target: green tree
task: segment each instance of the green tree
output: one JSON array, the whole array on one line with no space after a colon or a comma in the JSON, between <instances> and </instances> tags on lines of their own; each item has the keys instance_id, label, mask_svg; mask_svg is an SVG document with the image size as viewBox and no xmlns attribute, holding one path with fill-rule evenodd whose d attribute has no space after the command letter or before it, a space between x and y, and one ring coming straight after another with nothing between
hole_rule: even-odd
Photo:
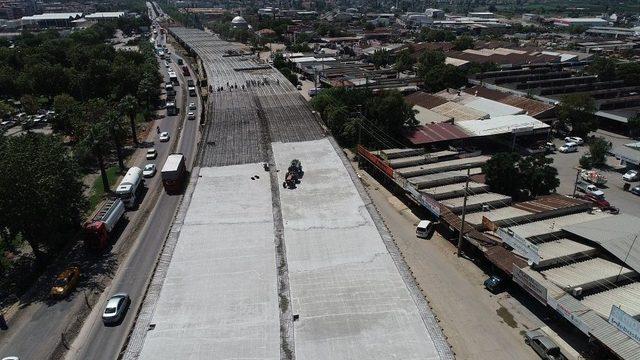
<instances>
[{"instance_id":1,"label":"green tree","mask_svg":"<svg viewBox=\"0 0 640 360\"><path fill-rule=\"evenodd\" d=\"M628 123L627 123L629 130L629 135L634 138L637 137L640 132L640 113L636 113L636 115L628 119Z\"/></svg>"},{"instance_id":2,"label":"green tree","mask_svg":"<svg viewBox=\"0 0 640 360\"><path fill-rule=\"evenodd\" d=\"M106 172L105 157L108 146L108 130L106 124L101 122L97 122L90 125L82 142L82 146L88 149L93 155L99 168L104 192L106 193L110 192L109 180Z\"/></svg>"},{"instance_id":3,"label":"green tree","mask_svg":"<svg viewBox=\"0 0 640 360\"><path fill-rule=\"evenodd\" d=\"M415 62L413 58L409 49L401 50L396 57L395 64L394 66L396 71L400 72L410 70L412 69Z\"/></svg>"},{"instance_id":4,"label":"green tree","mask_svg":"<svg viewBox=\"0 0 640 360\"><path fill-rule=\"evenodd\" d=\"M454 66L448 64L446 65L442 64L432 67L423 77L424 85L427 90L434 92L449 88L459 88L466 84L466 75Z\"/></svg>"},{"instance_id":5,"label":"green tree","mask_svg":"<svg viewBox=\"0 0 640 360\"><path fill-rule=\"evenodd\" d=\"M131 134L133 143L135 147L139 147L139 142L137 138L136 119L138 108L138 101L134 96L128 95L121 99L118 105L119 111L124 114L129 118Z\"/></svg>"},{"instance_id":6,"label":"green tree","mask_svg":"<svg viewBox=\"0 0 640 360\"><path fill-rule=\"evenodd\" d=\"M390 54L388 50L383 49L379 49L375 51L371 57L371 61L374 65L376 68L380 68L382 66L388 65L390 62Z\"/></svg>"},{"instance_id":7,"label":"green tree","mask_svg":"<svg viewBox=\"0 0 640 360\"><path fill-rule=\"evenodd\" d=\"M36 114L39 108L37 100L34 96L30 95L25 95L21 96L20 101L24 110L27 114Z\"/></svg>"},{"instance_id":8,"label":"green tree","mask_svg":"<svg viewBox=\"0 0 640 360\"><path fill-rule=\"evenodd\" d=\"M115 110L107 110L102 119L104 121L109 131L111 139L115 145L117 158L120 171L124 173L126 170L124 163L124 157L122 149L122 140L123 136L122 125L123 116Z\"/></svg>"},{"instance_id":9,"label":"green tree","mask_svg":"<svg viewBox=\"0 0 640 360\"><path fill-rule=\"evenodd\" d=\"M287 62L282 53L281 52L277 52L273 57L273 66L277 69L287 68L288 67Z\"/></svg>"},{"instance_id":10,"label":"green tree","mask_svg":"<svg viewBox=\"0 0 640 360\"><path fill-rule=\"evenodd\" d=\"M551 165L553 160L542 155L526 157L522 157L516 153L497 153L483 165L483 171L485 174L487 184L491 187L492 191L509 195L518 199L524 199L550 193L556 189L559 185L557 169Z\"/></svg>"},{"instance_id":11,"label":"green tree","mask_svg":"<svg viewBox=\"0 0 640 360\"><path fill-rule=\"evenodd\" d=\"M53 104L55 115L52 124L53 130L67 135L75 134L75 129L77 118L79 104L73 97L64 93L54 97Z\"/></svg>"},{"instance_id":12,"label":"green tree","mask_svg":"<svg viewBox=\"0 0 640 360\"><path fill-rule=\"evenodd\" d=\"M464 35L457 38L453 41L453 49L455 50L462 51L468 49L470 49L474 47L474 39L468 36Z\"/></svg>"},{"instance_id":13,"label":"green tree","mask_svg":"<svg viewBox=\"0 0 640 360\"><path fill-rule=\"evenodd\" d=\"M578 93L563 96L560 103L557 108L558 114L558 126L566 128L568 125L575 136L585 137L591 132L596 130L598 125L597 120L594 115L596 108L595 102L593 98L585 94Z\"/></svg>"},{"instance_id":14,"label":"green tree","mask_svg":"<svg viewBox=\"0 0 640 360\"><path fill-rule=\"evenodd\" d=\"M616 63L612 59L608 57L598 56L593 61L587 68L587 72L598 76L599 81L608 81L616 79Z\"/></svg>"},{"instance_id":15,"label":"green tree","mask_svg":"<svg viewBox=\"0 0 640 360\"><path fill-rule=\"evenodd\" d=\"M6 102L2 101L0 101L0 119L2 119L6 117L7 116L9 116L14 113L15 109L10 105Z\"/></svg>"},{"instance_id":16,"label":"green tree","mask_svg":"<svg viewBox=\"0 0 640 360\"><path fill-rule=\"evenodd\" d=\"M0 166L3 170L0 174L0 214L10 214L10 221L2 222L12 234L21 234L32 248L38 265L45 265L51 252L73 238L68 232L78 227L81 221L81 215L87 205L83 195L83 188L76 164L57 138L40 134L29 133L17 137L3 137L0 141Z\"/></svg>"},{"instance_id":17,"label":"green tree","mask_svg":"<svg viewBox=\"0 0 640 360\"><path fill-rule=\"evenodd\" d=\"M606 159L606 155L610 148L609 142L607 142L604 138L600 137L596 137L589 142L589 152L592 163L595 166L601 165L605 163Z\"/></svg>"},{"instance_id":18,"label":"green tree","mask_svg":"<svg viewBox=\"0 0 640 360\"><path fill-rule=\"evenodd\" d=\"M635 86L640 85L640 62L634 61L626 63L619 63L617 67L616 72L618 78L625 81L625 85L630 86Z\"/></svg>"}]
</instances>

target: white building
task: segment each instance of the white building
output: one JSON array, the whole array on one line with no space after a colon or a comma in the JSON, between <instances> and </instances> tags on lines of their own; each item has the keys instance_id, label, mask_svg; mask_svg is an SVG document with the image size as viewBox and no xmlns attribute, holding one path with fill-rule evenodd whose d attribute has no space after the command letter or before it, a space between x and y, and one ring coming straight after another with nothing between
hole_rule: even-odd
<instances>
[{"instance_id":1,"label":"white building","mask_svg":"<svg viewBox=\"0 0 640 360\"><path fill-rule=\"evenodd\" d=\"M558 18L554 20L554 25L564 27L581 26L586 27L607 26L609 25L608 21L600 18Z\"/></svg>"}]
</instances>

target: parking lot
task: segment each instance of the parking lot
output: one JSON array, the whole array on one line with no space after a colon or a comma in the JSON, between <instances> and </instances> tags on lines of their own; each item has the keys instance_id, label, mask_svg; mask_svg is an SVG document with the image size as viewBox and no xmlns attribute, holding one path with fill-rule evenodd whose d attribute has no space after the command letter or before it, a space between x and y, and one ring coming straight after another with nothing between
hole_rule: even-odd
<instances>
[{"instance_id":1,"label":"parking lot","mask_svg":"<svg viewBox=\"0 0 640 360\"><path fill-rule=\"evenodd\" d=\"M622 213L635 214L640 214L640 197L623 190L624 181L622 181L623 170L610 169L597 169L609 179L606 184L601 188L605 194L605 199L610 202L613 206L618 207ZM556 192L563 194L572 194L573 192L580 157L589 151L586 144L579 147L578 152L570 153L563 153L557 152L549 156L554 159L554 165L557 169L559 174L560 185ZM610 141L614 147L632 142L634 140L600 130L594 135L603 137L606 141ZM607 164L619 164L619 161L612 156L607 156ZM565 142L561 139L554 139L555 146L558 148ZM632 185L638 185L638 182L633 182Z\"/></svg>"}]
</instances>

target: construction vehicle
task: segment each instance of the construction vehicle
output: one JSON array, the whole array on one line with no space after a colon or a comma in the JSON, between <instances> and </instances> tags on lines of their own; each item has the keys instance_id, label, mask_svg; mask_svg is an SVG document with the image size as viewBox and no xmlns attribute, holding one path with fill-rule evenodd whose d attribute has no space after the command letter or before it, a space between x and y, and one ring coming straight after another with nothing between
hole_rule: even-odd
<instances>
[{"instance_id":1,"label":"construction vehicle","mask_svg":"<svg viewBox=\"0 0 640 360\"><path fill-rule=\"evenodd\" d=\"M596 185L603 185L607 182L607 178L606 177L595 170L582 170L580 174L580 177L584 180Z\"/></svg>"},{"instance_id":2,"label":"construction vehicle","mask_svg":"<svg viewBox=\"0 0 640 360\"><path fill-rule=\"evenodd\" d=\"M183 188L184 180L186 173L186 165L185 156L180 153L169 154L166 160L161 171L162 182L166 192L169 194L177 194L181 192Z\"/></svg>"},{"instance_id":3,"label":"construction vehicle","mask_svg":"<svg viewBox=\"0 0 640 360\"><path fill-rule=\"evenodd\" d=\"M118 223L122 218L125 212L125 206L122 200L118 198L107 200L103 203L95 214L84 225L84 239L86 247L97 251L103 250L109 242L110 235Z\"/></svg>"},{"instance_id":4,"label":"construction vehicle","mask_svg":"<svg viewBox=\"0 0 640 360\"><path fill-rule=\"evenodd\" d=\"M294 189L299 182L300 184L300 179L302 178L303 174L301 163L298 159L293 159L291 162L287 172L285 175L285 179L283 183L283 188Z\"/></svg>"}]
</instances>

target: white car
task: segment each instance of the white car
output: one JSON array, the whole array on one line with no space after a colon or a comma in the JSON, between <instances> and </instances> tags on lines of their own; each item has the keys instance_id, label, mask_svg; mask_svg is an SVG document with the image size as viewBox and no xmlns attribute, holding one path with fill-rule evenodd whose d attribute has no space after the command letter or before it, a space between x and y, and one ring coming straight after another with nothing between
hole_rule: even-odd
<instances>
[{"instance_id":1,"label":"white car","mask_svg":"<svg viewBox=\"0 0 640 360\"><path fill-rule=\"evenodd\" d=\"M195 113L193 112L188 112L188 117L187 115L188 120L195 120Z\"/></svg>"},{"instance_id":2,"label":"white car","mask_svg":"<svg viewBox=\"0 0 640 360\"><path fill-rule=\"evenodd\" d=\"M153 149L147 149L146 155L146 159L148 160L152 160L156 158L157 156L157 152L156 150L152 148Z\"/></svg>"},{"instance_id":3,"label":"white car","mask_svg":"<svg viewBox=\"0 0 640 360\"><path fill-rule=\"evenodd\" d=\"M189 105L189 110L196 110L197 108L196 104L193 102L192 101Z\"/></svg>"},{"instance_id":4,"label":"white car","mask_svg":"<svg viewBox=\"0 0 640 360\"><path fill-rule=\"evenodd\" d=\"M625 181L629 181L629 182L633 181L637 181L640 178L639 173L637 170L628 170L622 177L622 179Z\"/></svg>"},{"instance_id":5,"label":"white car","mask_svg":"<svg viewBox=\"0 0 640 360\"><path fill-rule=\"evenodd\" d=\"M161 132L159 136L160 143L161 142L165 142L169 141L170 137L170 136L168 132Z\"/></svg>"},{"instance_id":6,"label":"white car","mask_svg":"<svg viewBox=\"0 0 640 360\"><path fill-rule=\"evenodd\" d=\"M578 152L577 144L573 142L568 142L560 147L559 150L562 153Z\"/></svg>"},{"instance_id":7,"label":"white car","mask_svg":"<svg viewBox=\"0 0 640 360\"><path fill-rule=\"evenodd\" d=\"M102 316L103 322L106 324L111 324L119 322L124 316L131 302L129 295L122 293L113 296L109 299L106 306Z\"/></svg>"},{"instance_id":8,"label":"white car","mask_svg":"<svg viewBox=\"0 0 640 360\"><path fill-rule=\"evenodd\" d=\"M147 178L153 177L156 173L156 165L154 164L146 164L143 170L143 176Z\"/></svg>"},{"instance_id":9,"label":"white car","mask_svg":"<svg viewBox=\"0 0 640 360\"><path fill-rule=\"evenodd\" d=\"M170 68L170 65L168 61L163 62L165 63L165 67L168 68Z\"/></svg>"},{"instance_id":10,"label":"white car","mask_svg":"<svg viewBox=\"0 0 640 360\"><path fill-rule=\"evenodd\" d=\"M566 143L570 143L572 142L576 144L577 145L582 145L584 144L584 140L582 138L578 137L565 137L565 139L564 139Z\"/></svg>"}]
</instances>

